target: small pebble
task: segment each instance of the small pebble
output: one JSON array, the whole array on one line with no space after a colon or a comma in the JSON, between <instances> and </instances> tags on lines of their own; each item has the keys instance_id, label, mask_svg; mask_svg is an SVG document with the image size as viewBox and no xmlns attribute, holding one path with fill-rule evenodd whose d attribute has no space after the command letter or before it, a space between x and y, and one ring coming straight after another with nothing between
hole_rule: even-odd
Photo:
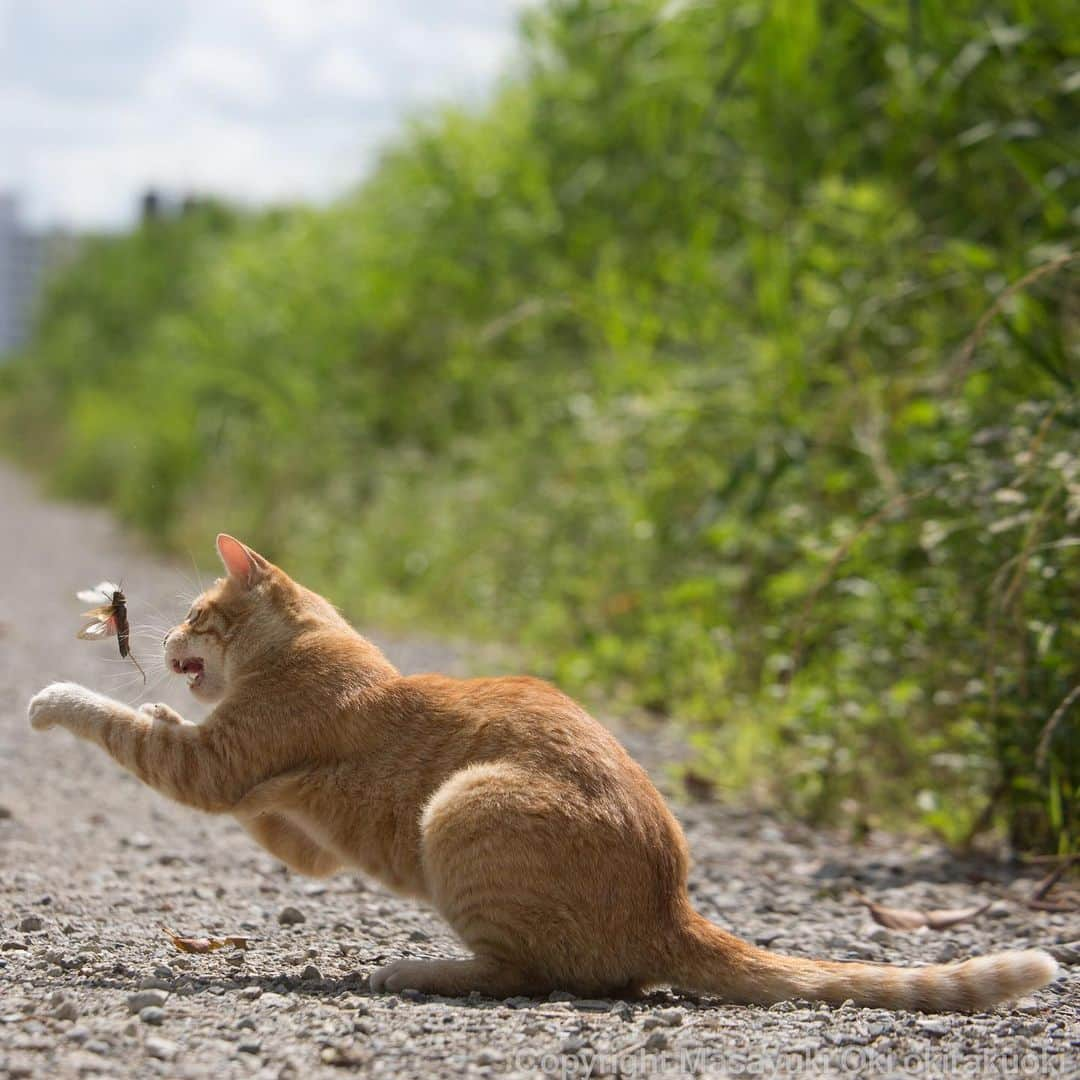
<instances>
[{"instance_id":1,"label":"small pebble","mask_svg":"<svg viewBox=\"0 0 1080 1080\"><path fill-rule=\"evenodd\" d=\"M572 1002L573 1008L581 1011L594 1012L609 1012L613 1004L609 1001L597 999L577 999Z\"/></svg>"},{"instance_id":2,"label":"small pebble","mask_svg":"<svg viewBox=\"0 0 1080 1080\"><path fill-rule=\"evenodd\" d=\"M139 1018L144 1023L156 1026L160 1026L163 1022L165 1018L165 1013L162 1008L154 1006L149 1006L139 1011Z\"/></svg>"},{"instance_id":3,"label":"small pebble","mask_svg":"<svg viewBox=\"0 0 1080 1080\"><path fill-rule=\"evenodd\" d=\"M674 1027L681 1025L684 1021L685 1015L683 1011L677 1008L659 1010L655 1015L665 1026Z\"/></svg>"},{"instance_id":4,"label":"small pebble","mask_svg":"<svg viewBox=\"0 0 1080 1080\"><path fill-rule=\"evenodd\" d=\"M945 941L938 950L935 956L935 962L940 963L947 963L957 958L959 951L957 945L951 941Z\"/></svg>"},{"instance_id":5,"label":"small pebble","mask_svg":"<svg viewBox=\"0 0 1080 1080\"><path fill-rule=\"evenodd\" d=\"M316 966L309 964L303 970L300 978L304 981L321 981L323 977L321 972Z\"/></svg>"},{"instance_id":6,"label":"small pebble","mask_svg":"<svg viewBox=\"0 0 1080 1080\"><path fill-rule=\"evenodd\" d=\"M149 1007L160 1007L164 1005L167 999L167 994L160 989L142 989L128 997L127 1002L128 1009L132 1013L139 1013Z\"/></svg>"},{"instance_id":7,"label":"small pebble","mask_svg":"<svg viewBox=\"0 0 1080 1080\"><path fill-rule=\"evenodd\" d=\"M278 922L283 925L294 925L306 922L306 916L297 908L293 906L286 906L278 914Z\"/></svg>"},{"instance_id":8,"label":"small pebble","mask_svg":"<svg viewBox=\"0 0 1080 1080\"><path fill-rule=\"evenodd\" d=\"M38 915L28 915L21 920L18 927L21 932L33 932L40 931L44 925L43 921Z\"/></svg>"},{"instance_id":9,"label":"small pebble","mask_svg":"<svg viewBox=\"0 0 1080 1080\"><path fill-rule=\"evenodd\" d=\"M917 1021L916 1026L920 1032L937 1037L946 1036L950 1030L950 1026L948 1022L942 1019L927 1019Z\"/></svg>"},{"instance_id":10,"label":"small pebble","mask_svg":"<svg viewBox=\"0 0 1080 1080\"><path fill-rule=\"evenodd\" d=\"M670 1038L664 1031L656 1030L647 1039L645 1045L645 1051L651 1051L666 1050L670 1045Z\"/></svg>"},{"instance_id":11,"label":"small pebble","mask_svg":"<svg viewBox=\"0 0 1080 1080\"><path fill-rule=\"evenodd\" d=\"M53 1010L52 1014L56 1019L73 1021L77 1019L79 1015L79 1009L75 1000L69 997L58 1003Z\"/></svg>"},{"instance_id":12,"label":"small pebble","mask_svg":"<svg viewBox=\"0 0 1080 1080\"><path fill-rule=\"evenodd\" d=\"M145 1039L144 1048L149 1055L162 1061L172 1061L178 1052L179 1048L178 1044L166 1039L152 1036Z\"/></svg>"}]
</instances>

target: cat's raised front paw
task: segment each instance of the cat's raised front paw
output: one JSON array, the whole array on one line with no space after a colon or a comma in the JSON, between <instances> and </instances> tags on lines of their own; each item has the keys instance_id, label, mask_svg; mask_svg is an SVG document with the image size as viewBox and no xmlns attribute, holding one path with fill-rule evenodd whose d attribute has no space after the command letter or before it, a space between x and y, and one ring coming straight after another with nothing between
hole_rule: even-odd
<instances>
[{"instance_id":1,"label":"cat's raised front paw","mask_svg":"<svg viewBox=\"0 0 1080 1080\"><path fill-rule=\"evenodd\" d=\"M45 731L61 723L75 711L95 706L100 695L78 684L69 682L57 682L49 685L35 695L31 700L28 707L28 717L32 728L38 731Z\"/></svg>"}]
</instances>

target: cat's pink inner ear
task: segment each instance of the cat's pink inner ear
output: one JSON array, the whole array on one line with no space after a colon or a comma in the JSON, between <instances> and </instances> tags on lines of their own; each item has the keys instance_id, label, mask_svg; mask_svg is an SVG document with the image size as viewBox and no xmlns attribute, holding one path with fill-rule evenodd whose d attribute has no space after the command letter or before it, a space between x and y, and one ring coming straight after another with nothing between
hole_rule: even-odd
<instances>
[{"instance_id":1,"label":"cat's pink inner ear","mask_svg":"<svg viewBox=\"0 0 1080 1080\"><path fill-rule=\"evenodd\" d=\"M250 586L269 565L266 560L234 537L223 533L218 535L216 543L218 553L230 576Z\"/></svg>"}]
</instances>

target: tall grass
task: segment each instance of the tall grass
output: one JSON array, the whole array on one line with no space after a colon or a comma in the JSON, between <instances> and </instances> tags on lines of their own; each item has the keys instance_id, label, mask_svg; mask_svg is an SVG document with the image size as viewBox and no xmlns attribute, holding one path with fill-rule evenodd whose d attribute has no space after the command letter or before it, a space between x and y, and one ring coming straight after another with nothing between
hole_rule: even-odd
<instances>
[{"instance_id":1,"label":"tall grass","mask_svg":"<svg viewBox=\"0 0 1080 1080\"><path fill-rule=\"evenodd\" d=\"M1040 766L1034 750L1047 718L1080 680L1077 294L1078 24L1069 2L1012 2L555 0L524 21L524 73L479 113L445 111L411 127L354 195L327 211L293 210L243 217L212 208L91 245L54 287L30 350L2 376L11 441L64 491L101 499L164 542L202 544L210 530L229 526L372 620L409 620L516 641L538 669L573 689L616 694L698 725L700 751L724 790L754 787L798 813L855 822L921 820L955 841L996 820L1026 847L1076 845L1080 742L1065 715Z\"/></svg>"}]
</instances>

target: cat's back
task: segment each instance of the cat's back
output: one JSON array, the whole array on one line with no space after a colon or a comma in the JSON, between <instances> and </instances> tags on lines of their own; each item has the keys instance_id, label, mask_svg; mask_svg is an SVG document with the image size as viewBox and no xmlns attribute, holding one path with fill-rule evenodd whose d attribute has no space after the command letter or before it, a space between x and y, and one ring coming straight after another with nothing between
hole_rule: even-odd
<instances>
[{"instance_id":1,"label":"cat's back","mask_svg":"<svg viewBox=\"0 0 1080 1080\"><path fill-rule=\"evenodd\" d=\"M650 796L654 789L637 763L630 757L615 737L570 697L546 681L530 676L493 677L464 679L428 674L401 677L385 688L382 706L388 730L396 731L395 742L419 751L422 744L425 757L443 754L450 769L491 760L512 761L532 773L562 778L581 788L597 792L647 787Z\"/></svg>"}]
</instances>

